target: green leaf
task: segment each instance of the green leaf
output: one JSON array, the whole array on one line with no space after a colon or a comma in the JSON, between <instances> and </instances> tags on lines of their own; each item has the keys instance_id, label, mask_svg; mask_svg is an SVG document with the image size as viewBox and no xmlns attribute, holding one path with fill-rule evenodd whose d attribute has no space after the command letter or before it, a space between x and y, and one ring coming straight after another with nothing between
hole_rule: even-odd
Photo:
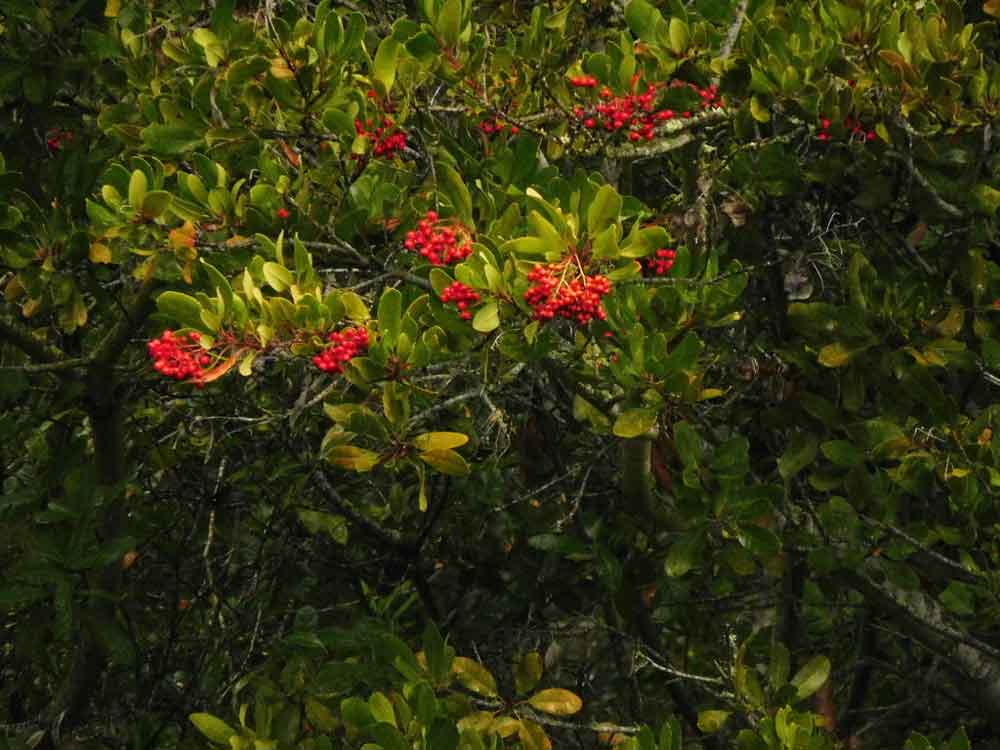
<instances>
[{"instance_id":1,"label":"green leaf","mask_svg":"<svg viewBox=\"0 0 1000 750\"><path fill-rule=\"evenodd\" d=\"M533 689L541 679L543 672L543 661L541 655L534 650L523 655L517 662L514 669L515 683L515 689L518 694L523 694Z\"/></svg>"},{"instance_id":2,"label":"green leaf","mask_svg":"<svg viewBox=\"0 0 1000 750\"><path fill-rule=\"evenodd\" d=\"M343 700L340 705L341 715L346 722L355 726L362 728L367 727L375 723L375 719L367 702L357 696L352 696Z\"/></svg>"},{"instance_id":3,"label":"green leaf","mask_svg":"<svg viewBox=\"0 0 1000 750\"><path fill-rule=\"evenodd\" d=\"M588 209L587 216L587 224L588 234L593 238L617 220L620 214L623 202L621 197L614 188L608 185L603 185L594 197Z\"/></svg>"},{"instance_id":4,"label":"green leaf","mask_svg":"<svg viewBox=\"0 0 1000 750\"><path fill-rule=\"evenodd\" d=\"M394 710L391 702L382 692L375 692L369 697L368 704L375 721L388 724L392 726L396 726L396 720Z\"/></svg>"},{"instance_id":5,"label":"green leaf","mask_svg":"<svg viewBox=\"0 0 1000 750\"><path fill-rule=\"evenodd\" d=\"M693 332L688 332L682 340L667 357L663 367L664 374L687 370L691 369L695 364L703 348L700 338Z\"/></svg>"},{"instance_id":6,"label":"green leaf","mask_svg":"<svg viewBox=\"0 0 1000 750\"><path fill-rule=\"evenodd\" d=\"M166 291L159 295L156 302L158 310L170 319L179 323L182 327L206 330L201 318L202 306L198 300L191 296L180 292L172 291Z\"/></svg>"},{"instance_id":7,"label":"green leaf","mask_svg":"<svg viewBox=\"0 0 1000 750\"><path fill-rule=\"evenodd\" d=\"M705 545L704 533L700 530L683 533L678 540L671 546L666 559L664 568L667 575L671 577L678 577L682 576L700 564L702 552Z\"/></svg>"},{"instance_id":8,"label":"green leaf","mask_svg":"<svg viewBox=\"0 0 1000 750\"><path fill-rule=\"evenodd\" d=\"M498 311L498 306L496 302L490 302L478 309L473 319L472 324L473 329L481 333L489 333L499 327L500 321Z\"/></svg>"},{"instance_id":9,"label":"green leaf","mask_svg":"<svg viewBox=\"0 0 1000 750\"><path fill-rule=\"evenodd\" d=\"M369 729L372 736L383 750L412 750L412 746L395 726L385 723L377 723Z\"/></svg>"},{"instance_id":10,"label":"green leaf","mask_svg":"<svg viewBox=\"0 0 1000 750\"><path fill-rule=\"evenodd\" d=\"M825 457L837 466L848 468L860 465L864 462L865 458L864 453L849 441L841 440L824 442L819 448Z\"/></svg>"},{"instance_id":11,"label":"green leaf","mask_svg":"<svg viewBox=\"0 0 1000 750\"><path fill-rule=\"evenodd\" d=\"M434 20L435 27L447 47L453 49L457 46L461 32L462 24L462 0L446 0Z\"/></svg>"},{"instance_id":12,"label":"green leaf","mask_svg":"<svg viewBox=\"0 0 1000 750\"><path fill-rule=\"evenodd\" d=\"M540 238L531 236L533 237L523 237L507 241L502 245L500 249L502 253L509 253L521 255L542 255L555 249L551 245Z\"/></svg>"},{"instance_id":13,"label":"green leaf","mask_svg":"<svg viewBox=\"0 0 1000 750\"><path fill-rule=\"evenodd\" d=\"M141 131L141 137L147 149L156 154L171 156L179 155L196 149L203 145L203 138L204 128L200 129L184 125L168 125L154 124L148 126Z\"/></svg>"},{"instance_id":14,"label":"green leaf","mask_svg":"<svg viewBox=\"0 0 1000 750\"><path fill-rule=\"evenodd\" d=\"M226 81L232 86L237 86L268 71L270 67L270 63L268 59L261 55L252 55L236 61L229 66L226 70L225 77Z\"/></svg>"},{"instance_id":15,"label":"green leaf","mask_svg":"<svg viewBox=\"0 0 1000 750\"><path fill-rule=\"evenodd\" d=\"M202 27L194 30L192 35L195 42L204 49L207 63L211 68L215 68L225 55L225 49L223 45L216 35L210 29Z\"/></svg>"},{"instance_id":16,"label":"green leaf","mask_svg":"<svg viewBox=\"0 0 1000 750\"><path fill-rule=\"evenodd\" d=\"M679 17L672 17L669 23L669 34L671 50L677 56L683 55L689 45L690 33L687 23Z\"/></svg>"},{"instance_id":17,"label":"green leaf","mask_svg":"<svg viewBox=\"0 0 1000 750\"><path fill-rule=\"evenodd\" d=\"M441 49L436 37L427 31L422 31L409 39L406 43L406 48L409 54L415 57L425 63L429 63L437 60Z\"/></svg>"},{"instance_id":18,"label":"green leaf","mask_svg":"<svg viewBox=\"0 0 1000 750\"><path fill-rule=\"evenodd\" d=\"M701 438L688 421L682 421L674 424L674 438L678 453L685 467L697 467L702 461L704 451Z\"/></svg>"},{"instance_id":19,"label":"green leaf","mask_svg":"<svg viewBox=\"0 0 1000 750\"><path fill-rule=\"evenodd\" d=\"M633 408L625 411L616 418L612 431L616 436L626 438L634 438L644 435L655 427L658 416L658 410L653 409Z\"/></svg>"},{"instance_id":20,"label":"green leaf","mask_svg":"<svg viewBox=\"0 0 1000 750\"><path fill-rule=\"evenodd\" d=\"M388 36L383 39L378 47L373 64L373 79L381 85L385 94L391 91L395 79L398 53L402 45L392 37Z\"/></svg>"},{"instance_id":21,"label":"green leaf","mask_svg":"<svg viewBox=\"0 0 1000 750\"><path fill-rule=\"evenodd\" d=\"M818 448L818 439L814 434L807 432L799 432L792 437L785 451L778 461L779 472L783 479L788 480L814 461L816 457Z\"/></svg>"},{"instance_id":22,"label":"green leaf","mask_svg":"<svg viewBox=\"0 0 1000 750\"><path fill-rule=\"evenodd\" d=\"M155 219L161 217L168 209L172 202L172 195L168 192L161 190L156 190L148 192L144 197L141 208L143 217L147 219Z\"/></svg>"},{"instance_id":23,"label":"green leaf","mask_svg":"<svg viewBox=\"0 0 1000 750\"><path fill-rule=\"evenodd\" d=\"M380 299L377 313L379 329L386 343L390 348L394 348L399 335L402 321L402 294L396 288L387 288L382 294Z\"/></svg>"},{"instance_id":24,"label":"green leaf","mask_svg":"<svg viewBox=\"0 0 1000 750\"><path fill-rule=\"evenodd\" d=\"M776 691L783 687L787 682L790 671L790 655L789 651L785 645L779 642L772 645L768 675L768 679L771 689Z\"/></svg>"},{"instance_id":25,"label":"green leaf","mask_svg":"<svg viewBox=\"0 0 1000 750\"><path fill-rule=\"evenodd\" d=\"M135 169L131 176L128 189L128 196L129 204L136 213L141 209L148 187L148 180L143 170Z\"/></svg>"},{"instance_id":26,"label":"green leaf","mask_svg":"<svg viewBox=\"0 0 1000 750\"><path fill-rule=\"evenodd\" d=\"M582 709L583 703L581 698L576 694L568 690L557 688L550 688L536 693L528 699L528 703L537 710L553 715L564 716L576 714Z\"/></svg>"},{"instance_id":27,"label":"green leaf","mask_svg":"<svg viewBox=\"0 0 1000 750\"><path fill-rule=\"evenodd\" d=\"M923 735L917 732L913 732L907 740L904 746L904 750L935 750L934 745Z\"/></svg>"},{"instance_id":28,"label":"green leaf","mask_svg":"<svg viewBox=\"0 0 1000 750\"><path fill-rule=\"evenodd\" d=\"M470 472L470 467L461 455L449 449L427 451L419 454L419 458L434 468L441 473L451 476L467 476Z\"/></svg>"},{"instance_id":29,"label":"green leaf","mask_svg":"<svg viewBox=\"0 0 1000 750\"><path fill-rule=\"evenodd\" d=\"M262 271L266 281L276 292L283 292L289 288L294 284L294 278L289 270L283 266L277 263L269 261L264 263L262 267Z\"/></svg>"},{"instance_id":30,"label":"green leaf","mask_svg":"<svg viewBox=\"0 0 1000 750\"><path fill-rule=\"evenodd\" d=\"M464 687L480 695L488 697L494 697L498 695L496 681L492 674L481 664L471 659L464 657L455 657L452 664L452 669Z\"/></svg>"},{"instance_id":31,"label":"green leaf","mask_svg":"<svg viewBox=\"0 0 1000 750\"><path fill-rule=\"evenodd\" d=\"M188 717L198 730L208 739L213 742L224 745L228 745L231 737L235 736L238 733L224 721L208 713L193 713Z\"/></svg>"},{"instance_id":32,"label":"green leaf","mask_svg":"<svg viewBox=\"0 0 1000 750\"><path fill-rule=\"evenodd\" d=\"M635 36L644 41L651 42L658 41L657 29L663 21L662 16L655 6L645 0L631 0L625 8L625 18L630 30Z\"/></svg>"},{"instance_id":33,"label":"green leaf","mask_svg":"<svg viewBox=\"0 0 1000 750\"><path fill-rule=\"evenodd\" d=\"M682 750L683 742L683 730L679 721L676 717L672 717L665 721L661 729L659 739L658 750Z\"/></svg>"},{"instance_id":34,"label":"green leaf","mask_svg":"<svg viewBox=\"0 0 1000 750\"><path fill-rule=\"evenodd\" d=\"M470 192L458 171L446 163L439 163L436 168L439 189L448 199L454 208L460 221L467 226L472 226L472 201Z\"/></svg>"},{"instance_id":35,"label":"green leaf","mask_svg":"<svg viewBox=\"0 0 1000 750\"><path fill-rule=\"evenodd\" d=\"M795 687L797 700L802 700L810 696L822 687L829 677L831 668L830 660L824 656L816 656L800 668L792 678L790 684Z\"/></svg>"},{"instance_id":36,"label":"green leaf","mask_svg":"<svg viewBox=\"0 0 1000 750\"><path fill-rule=\"evenodd\" d=\"M308 531L312 534L324 533L339 544L343 545L347 543L349 534L347 522L344 517L326 512L299 508L297 513L300 520Z\"/></svg>"}]
</instances>

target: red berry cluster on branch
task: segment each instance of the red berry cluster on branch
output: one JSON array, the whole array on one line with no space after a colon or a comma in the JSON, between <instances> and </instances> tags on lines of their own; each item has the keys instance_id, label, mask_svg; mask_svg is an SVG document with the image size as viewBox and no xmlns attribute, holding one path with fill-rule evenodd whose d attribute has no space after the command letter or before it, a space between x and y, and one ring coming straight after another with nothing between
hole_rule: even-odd
<instances>
[{"instance_id":1,"label":"red berry cluster on branch","mask_svg":"<svg viewBox=\"0 0 1000 750\"><path fill-rule=\"evenodd\" d=\"M701 106L703 110L710 108L717 108L721 106L718 92L718 88L716 84L712 84L705 88L700 88L691 83L691 86L698 94L702 98Z\"/></svg>"},{"instance_id":2,"label":"red berry cluster on branch","mask_svg":"<svg viewBox=\"0 0 1000 750\"><path fill-rule=\"evenodd\" d=\"M395 127L394 122L391 118L386 117L381 120L381 125L372 131L368 129L373 125L372 119L363 122L359 119L355 119L355 129L358 136L367 136L373 144L372 154L377 158L391 158L393 154L403 151L407 144L406 132ZM356 154L352 154L352 158L361 158Z\"/></svg>"},{"instance_id":3,"label":"red berry cluster on branch","mask_svg":"<svg viewBox=\"0 0 1000 750\"><path fill-rule=\"evenodd\" d=\"M64 142L71 142L75 138L73 131L67 130L62 130L57 128L49 131L46 135L46 145L50 152L54 152L62 149Z\"/></svg>"},{"instance_id":4,"label":"red berry cluster on branch","mask_svg":"<svg viewBox=\"0 0 1000 750\"><path fill-rule=\"evenodd\" d=\"M481 296L471 288L460 282L456 281L443 289L440 295L441 301L446 304L454 304L459 312L459 317L464 320L471 320L472 314L469 310L470 307L480 303Z\"/></svg>"},{"instance_id":5,"label":"red berry cluster on branch","mask_svg":"<svg viewBox=\"0 0 1000 750\"><path fill-rule=\"evenodd\" d=\"M667 249L663 248L656 251L654 257L646 259L646 269L653 274L658 276L663 275L669 272L674 264L676 256L676 251L672 249Z\"/></svg>"},{"instance_id":6,"label":"red berry cluster on branch","mask_svg":"<svg viewBox=\"0 0 1000 750\"><path fill-rule=\"evenodd\" d=\"M404 243L406 249L420 254L432 265L439 266L460 262L472 254L472 243L467 229L457 222L441 227L437 226L439 217L436 211L428 211L424 219L419 222L416 229L407 233Z\"/></svg>"},{"instance_id":7,"label":"red berry cluster on branch","mask_svg":"<svg viewBox=\"0 0 1000 750\"><path fill-rule=\"evenodd\" d=\"M574 108L574 114L587 129L601 127L609 133L627 129L629 140L636 141L641 139L650 140L654 139L654 129L657 123L671 119L675 116L672 110L655 111L654 103L656 87L650 84L644 93L616 96L605 86L598 94L603 101L590 110L579 107Z\"/></svg>"},{"instance_id":8,"label":"red berry cluster on branch","mask_svg":"<svg viewBox=\"0 0 1000 750\"><path fill-rule=\"evenodd\" d=\"M572 320L584 326L595 318L604 320L606 315L601 303L602 298L610 292L612 285L608 278L602 275L588 276L581 271L572 279L565 278L573 259L557 263L536 265L528 274L528 279L535 284L524 293L524 299L533 309L535 319L542 321L551 320L557 316Z\"/></svg>"},{"instance_id":9,"label":"red berry cluster on branch","mask_svg":"<svg viewBox=\"0 0 1000 750\"><path fill-rule=\"evenodd\" d=\"M200 335L196 332L191 332L185 335L177 335L168 329L158 338L147 342L147 351L154 361L154 369L161 374L179 381L192 380L198 388L204 386L203 377L204 369L212 362L212 358L200 345Z\"/></svg>"},{"instance_id":10,"label":"red berry cluster on branch","mask_svg":"<svg viewBox=\"0 0 1000 750\"><path fill-rule=\"evenodd\" d=\"M875 140L877 136L874 130L866 130L860 121L849 116L843 121L843 125L851 134L852 139L856 137L862 142L866 141L870 142ZM820 114L820 123L821 129L816 138L823 142L829 142L832 138L829 130L831 126L831 120Z\"/></svg>"},{"instance_id":11,"label":"red berry cluster on branch","mask_svg":"<svg viewBox=\"0 0 1000 750\"><path fill-rule=\"evenodd\" d=\"M343 364L367 351L370 342L367 330L361 327L351 327L338 332L329 333L328 340L331 345L312 358L313 363L324 372L338 374L343 372Z\"/></svg>"},{"instance_id":12,"label":"red berry cluster on branch","mask_svg":"<svg viewBox=\"0 0 1000 750\"><path fill-rule=\"evenodd\" d=\"M501 133L507 128L507 124L498 119L484 119L479 124L479 130L485 135L490 136ZM510 125L510 134L517 135L520 131L519 127L515 125Z\"/></svg>"}]
</instances>

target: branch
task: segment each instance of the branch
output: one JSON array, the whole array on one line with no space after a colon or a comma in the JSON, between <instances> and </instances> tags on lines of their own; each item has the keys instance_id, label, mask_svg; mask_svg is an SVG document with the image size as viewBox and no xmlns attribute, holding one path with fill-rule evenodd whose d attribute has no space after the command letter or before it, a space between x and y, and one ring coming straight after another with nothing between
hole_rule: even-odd
<instances>
[{"instance_id":1,"label":"branch","mask_svg":"<svg viewBox=\"0 0 1000 750\"><path fill-rule=\"evenodd\" d=\"M323 469L318 469L315 474L322 488L331 502L337 510L379 541L395 549L409 552L414 549L413 543L397 531L383 528L359 512L349 503L342 498L332 484Z\"/></svg>"},{"instance_id":2,"label":"branch","mask_svg":"<svg viewBox=\"0 0 1000 750\"><path fill-rule=\"evenodd\" d=\"M652 142L647 145L634 146L630 144L606 148L605 153L608 158L615 159L637 159L648 158L676 150L694 141L694 136L689 131L693 128L703 124L708 124L728 119L732 116L728 111L721 109L713 109L687 119L670 121L658 127L657 132L663 135L674 137Z\"/></svg>"},{"instance_id":3,"label":"branch","mask_svg":"<svg viewBox=\"0 0 1000 750\"><path fill-rule=\"evenodd\" d=\"M665 285L663 286L679 285L708 286L721 283L735 276L746 274L780 265L784 259L777 259L763 263L745 267L721 274L711 279L689 278L667 278L659 277L641 278L619 282L620 285L631 284L640 284L654 286Z\"/></svg>"},{"instance_id":4,"label":"branch","mask_svg":"<svg viewBox=\"0 0 1000 750\"><path fill-rule=\"evenodd\" d=\"M721 48L717 59L722 60L726 59L730 54L739 34L747 12L748 4L748 0L741 0L736 12L736 15L728 31L725 39ZM714 82L718 83L718 76Z\"/></svg>"},{"instance_id":5,"label":"branch","mask_svg":"<svg viewBox=\"0 0 1000 750\"><path fill-rule=\"evenodd\" d=\"M903 154L893 150L886 150L886 155L903 163L914 178L930 195L936 205L947 213L954 217L959 218L963 217L963 212L958 208L944 199L933 186L928 179L917 167L914 162L912 155L908 154Z\"/></svg>"},{"instance_id":6,"label":"branch","mask_svg":"<svg viewBox=\"0 0 1000 750\"><path fill-rule=\"evenodd\" d=\"M109 364L118 357L135 332L142 324L152 311L153 307L152 298L152 293L156 283L154 275L156 265L154 261L147 269L144 279L134 298L124 311L124 315L119 321L105 336L90 359L94 364L105 365Z\"/></svg>"},{"instance_id":7,"label":"branch","mask_svg":"<svg viewBox=\"0 0 1000 750\"><path fill-rule=\"evenodd\" d=\"M642 726L612 724L604 722L571 722L547 717L525 706L520 706L517 711L536 723L548 726L577 730L591 731L598 733L607 733L636 734L641 730Z\"/></svg>"},{"instance_id":8,"label":"branch","mask_svg":"<svg viewBox=\"0 0 1000 750\"><path fill-rule=\"evenodd\" d=\"M1000 654L991 646L968 636L950 624L938 602L923 592L905 590L886 580L881 583L875 583L864 568L871 569L875 561L872 557L860 572L847 568L842 572L851 585L900 625L905 632L926 647L946 658L951 669L959 674L959 686L982 707L986 720L995 731L1000 731Z\"/></svg>"},{"instance_id":9,"label":"branch","mask_svg":"<svg viewBox=\"0 0 1000 750\"><path fill-rule=\"evenodd\" d=\"M64 363L67 359L65 354L59 349L42 341L35 337L30 329L11 316L0 312L0 337L17 347L33 359L40 363L51 364Z\"/></svg>"}]
</instances>

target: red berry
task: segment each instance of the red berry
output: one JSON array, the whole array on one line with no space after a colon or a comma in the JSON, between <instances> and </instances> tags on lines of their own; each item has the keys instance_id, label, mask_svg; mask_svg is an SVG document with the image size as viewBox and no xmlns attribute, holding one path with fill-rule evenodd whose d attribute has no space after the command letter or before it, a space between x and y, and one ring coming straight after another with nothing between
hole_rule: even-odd
<instances>
[{"instance_id":1,"label":"red berry","mask_svg":"<svg viewBox=\"0 0 1000 750\"><path fill-rule=\"evenodd\" d=\"M287 219L290 215L289 211L284 208L280 208L277 212L277 217L283 220Z\"/></svg>"}]
</instances>

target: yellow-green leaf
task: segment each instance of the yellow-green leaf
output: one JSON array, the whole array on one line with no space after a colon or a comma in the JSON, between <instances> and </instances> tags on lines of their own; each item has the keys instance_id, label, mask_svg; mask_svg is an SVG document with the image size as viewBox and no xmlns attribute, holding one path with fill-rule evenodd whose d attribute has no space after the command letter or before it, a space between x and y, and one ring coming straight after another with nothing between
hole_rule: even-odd
<instances>
[{"instance_id":1,"label":"yellow-green leaf","mask_svg":"<svg viewBox=\"0 0 1000 750\"><path fill-rule=\"evenodd\" d=\"M818 360L821 365L831 368L838 368L847 364L851 357L851 353L842 343L836 342L824 346L819 353Z\"/></svg>"},{"instance_id":2,"label":"yellow-green leaf","mask_svg":"<svg viewBox=\"0 0 1000 750\"><path fill-rule=\"evenodd\" d=\"M348 445L339 445L332 448L327 454L327 459L332 463L343 468L361 472L368 472L379 463L379 455L375 452Z\"/></svg>"},{"instance_id":3,"label":"yellow-green leaf","mask_svg":"<svg viewBox=\"0 0 1000 750\"><path fill-rule=\"evenodd\" d=\"M817 691L828 680L831 669L831 662L826 656L816 656L800 668L790 682L797 690L797 699L801 700L808 697Z\"/></svg>"},{"instance_id":4,"label":"yellow-green leaf","mask_svg":"<svg viewBox=\"0 0 1000 750\"><path fill-rule=\"evenodd\" d=\"M112 262L112 253L110 248L105 244L95 242L91 244L89 252L89 260L94 263L104 264Z\"/></svg>"},{"instance_id":5,"label":"yellow-green leaf","mask_svg":"<svg viewBox=\"0 0 1000 750\"><path fill-rule=\"evenodd\" d=\"M489 333L499 327L500 322L498 312L498 305L494 302L490 302L478 310L475 315L472 322L473 329L481 333Z\"/></svg>"},{"instance_id":6,"label":"yellow-green leaf","mask_svg":"<svg viewBox=\"0 0 1000 750\"><path fill-rule=\"evenodd\" d=\"M541 656L536 650L525 654L519 659L515 666L514 674L515 678L515 688L518 694L522 694L534 689L542 677L543 669L543 661Z\"/></svg>"},{"instance_id":7,"label":"yellow-green leaf","mask_svg":"<svg viewBox=\"0 0 1000 750\"><path fill-rule=\"evenodd\" d=\"M452 664L452 670L456 675L461 683L468 689L483 696L492 697L497 696L497 685L494 677L484 666L474 660L464 657L455 657Z\"/></svg>"},{"instance_id":8,"label":"yellow-green leaf","mask_svg":"<svg viewBox=\"0 0 1000 750\"><path fill-rule=\"evenodd\" d=\"M448 449L426 451L419 454L419 458L443 474L454 476L465 476L469 474L470 470L469 466L465 460L460 454Z\"/></svg>"},{"instance_id":9,"label":"yellow-green leaf","mask_svg":"<svg viewBox=\"0 0 1000 750\"><path fill-rule=\"evenodd\" d=\"M657 419L657 411L652 409L645 409L635 408L627 410L617 417L613 427L613 433L617 436L625 438L631 438L643 435L655 427Z\"/></svg>"},{"instance_id":10,"label":"yellow-green leaf","mask_svg":"<svg viewBox=\"0 0 1000 750\"><path fill-rule=\"evenodd\" d=\"M550 740L542 727L536 723L526 719L522 719L518 728L518 736L523 750L551 750L552 745Z\"/></svg>"},{"instance_id":11,"label":"yellow-green leaf","mask_svg":"<svg viewBox=\"0 0 1000 750\"><path fill-rule=\"evenodd\" d=\"M720 710L707 710L699 713L697 725L700 730L707 733L713 733L719 731L732 712Z\"/></svg>"},{"instance_id":12,"label":"yellow-green leaf","mask_svg":"<svg viewBox=\"0 0 1000 750\"><path fill-rule=\"evenodd\" d=\"M188 717L191 721L202 734L211 741L216 743L225 745L229 744L230 738L237 734L235 730L222 720L208 713L193 713Z\"/></svg>"},{"instance_id":13,"label":"yellow-green leaf","mask_svg":"<svg viewBox=\"0 0 1000 750\"><path fill-rule=\"evenodd\" d=\"M468 436L462 433L452 432L430 432L417 435L412 441L414 446L422 452L427 451L451 449L465 445L468 441Z\"/></svg>"},{"instance_id":14,"label":"yellow-green leaf","mask_svg":"<svg viewBox=\"0 0 1000 750\"><path fill-rule=\"evenodd\" d=\"M575 714L582 709L583 702L579 696L568 690L557 688L550 688L534 694L528 701L531 706L546 713L563 716Z\"/></svg>"},{"instance_id":15,"label":"yellow-green leaf","mask_svg":"<svg viewBox=\"0 0 1000 750\"><path fill-rule=\"evenodd\" d=\"M757 96L751 96L750 109L752 117L759 122L765 123L770 121L771 115L768 109L760 100Z\"/></svg>"}]
</instances>

